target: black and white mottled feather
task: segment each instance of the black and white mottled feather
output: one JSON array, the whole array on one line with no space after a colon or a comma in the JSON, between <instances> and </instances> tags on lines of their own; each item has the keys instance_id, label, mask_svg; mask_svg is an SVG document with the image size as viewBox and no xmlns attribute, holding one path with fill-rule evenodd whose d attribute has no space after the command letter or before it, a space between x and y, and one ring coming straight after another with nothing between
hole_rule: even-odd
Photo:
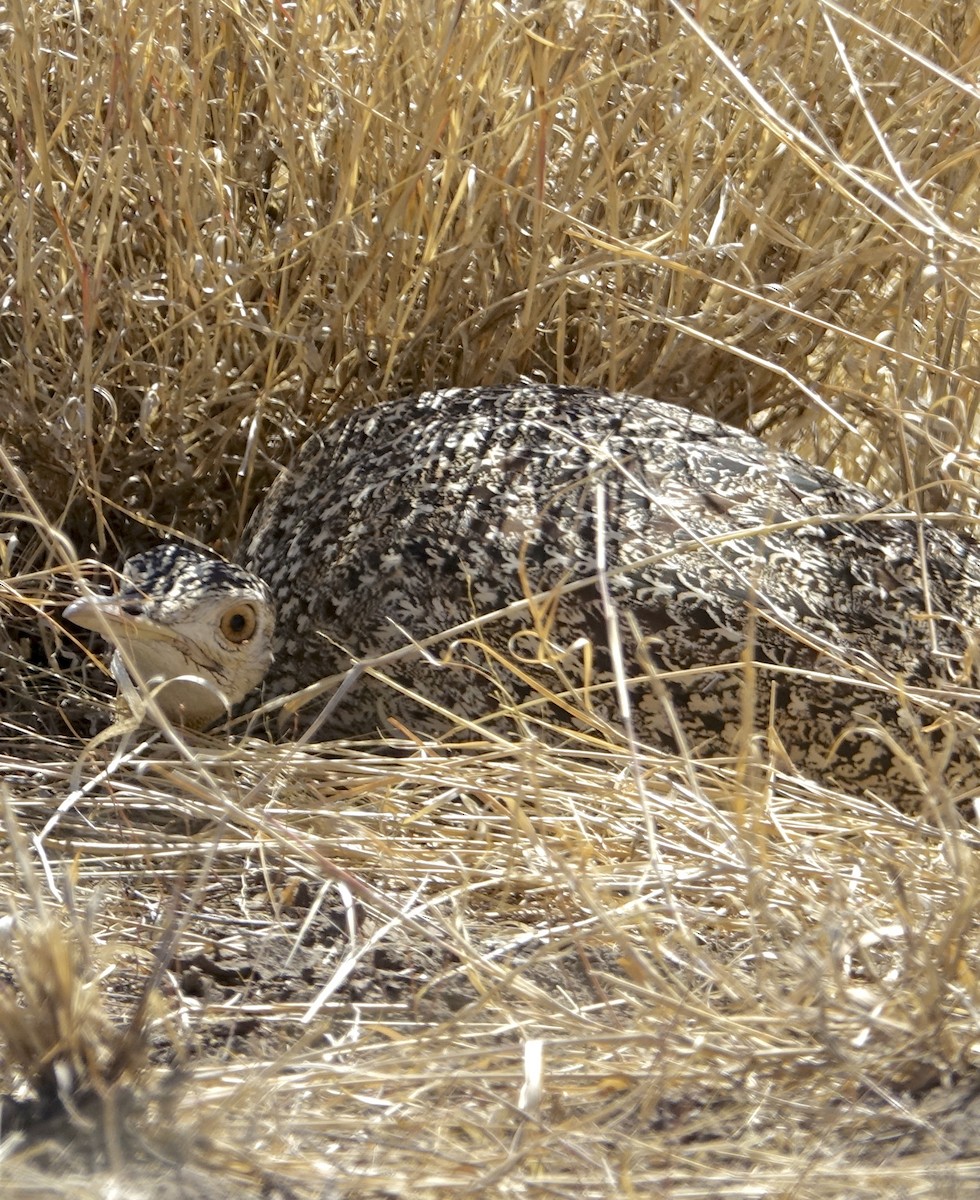
<instances>
[{"instance_id":1,"label":"black and white mottled feather","mask_svg":"<svg viewBox=\"0 0 980 1200\"><path fill-rule=\"evenodd\" d=\"M980 566L973 540L905 510L887 507L870 492L737 430L657 401L578 388L522 387L439 391L357 412L313 436L259 505L246 533L239 561L261 584L229 566L228 595L255 617L254 656L236 684L214 676L230 702L241 700L273 652L262 695L268 700L506 608L507 615L386 663L383 680L366 673L332 710L324 735L374 734L391 716L412 732L429 735L447 729L447 713L476 722L517 708L532 727L564 721L585 734L630 728L638 741L703 757L732 755L754 728L772 752L814 776L908 801L943 772L950 787L968 789L980 782L976 740L969 731L980 712L974 676L980 597ZM186 590L186 575L142 580L130 562L131 585L156 601ZM208 596L221 590L220 563L201 555ZM233 649L245 664L252 642L241 637ZM323 697L307 710L312 721L329 697ZM148 598L145 617L159 641ZM208 656L195 650L191 669Z\"/></svg>"},{"instance_id":2,"label":"black and white mottled feather","mask_svg":"<svg viewBox=\"0 0 980 1200\"><path fill-rule=\"evenodd\" d=\"M980 570L974 541L885 505L871 492L737 430L658 401L579 388L529 387L441 391L355 413L315 435L261 503L247 532L241 562L269 584L279 609L274 658L264 695L284 693L345 670L355 661L397 649L534 595L523 614L483 626L436 666L419 655L387 669L397 682L451 713L478 719L497 708L504 694L527 702L539 695L498 662L498 654L556 694L588 684L587 706L600 718L622 728L621 696L613 685L609 622L615 623L622 646L633 727L641 741L676 746L667 700L690 751L698 755L730 754L744 731L747 687L756 729L770 727L800 769L889 794L912 786L901 755L943 754L944 712L972 678L970 648L980 615ZM371 733L389 713L420 733L445 728L445 719L384 683L366 678L333 714L332 733ZM968 784L977 773L973 743L952 753L951 773ZM936 722L936 730L916 745L913 729ZM529 712L553 721L556 711L540 704Z\"/></svg>"}]
</instances>

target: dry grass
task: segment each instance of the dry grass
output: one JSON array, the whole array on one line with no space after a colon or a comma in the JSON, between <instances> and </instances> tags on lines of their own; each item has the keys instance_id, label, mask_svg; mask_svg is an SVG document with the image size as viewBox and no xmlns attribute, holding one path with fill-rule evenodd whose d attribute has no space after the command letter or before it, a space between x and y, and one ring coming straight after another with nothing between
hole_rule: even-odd
<instances>
[{"instance_id":1,"label":"dry grass","mask_svg":"<svg viewBox=\"0 0 980 1200\"><path fill-rule=\"evenodd\" d=\"M912 502L974 515L980 318L977 296L980 20L969 6L851 1L675 5L312 4L79 6L11 0L0 28L0 231L11 267L0 301L0 444L4 710L0 771L11 797L2 886L15 920L6 930L0 1036L8 1138L0 1146L3 1195L558 1196L958 1196L980 1179L974 1092L979 964L976 849L963 834L779 775L753 781L691 762L578 759L533 744L461 755L434 746L404 759L367 745L310 749L224 738L129 737L83 746L98 726L84 693L99 667L68 658L51 618L89 553L112 562L170 529L228 550L276 464L331 410L433 385L536 378L635 389L717 413Z\"/></svg>"}]
</instances>

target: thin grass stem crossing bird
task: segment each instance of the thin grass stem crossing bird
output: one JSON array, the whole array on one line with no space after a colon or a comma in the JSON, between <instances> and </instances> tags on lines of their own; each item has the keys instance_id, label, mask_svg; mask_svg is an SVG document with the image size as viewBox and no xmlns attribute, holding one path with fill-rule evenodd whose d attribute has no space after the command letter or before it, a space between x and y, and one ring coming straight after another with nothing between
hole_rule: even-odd
<instances>
[{"instance_id":1,"label":"thin grass stem crossing bird","mask_svg":"<svg viewBox=\"0 0 980 1200\"><path fill-rule=\"evenodd\" d=\"M477 723L506 714L528 727L596 739L624 730L643 744L703 757L735 754L748 733L813 777L900 797L921 791L924 779L944 777L959 789L977 783L975 631L980 627L980 570L975 542L943 524L885 504L869 491L734 428L655 400L578 388L527 386L438 391L352 413L313 436L252 514L236 566L172 543L128 561L120 594L77 601L67 613L78 624L107 632L144 680L184 678L161 695L172 713L191 723L211 722L262 684L265 699L285 694L388 654L385 669L365 673L330 713L330 735L372 735L392 717L413 734L442 733L455 718ZM451 639L420 644L462 626Z\"/></svg>"}]
</instances>

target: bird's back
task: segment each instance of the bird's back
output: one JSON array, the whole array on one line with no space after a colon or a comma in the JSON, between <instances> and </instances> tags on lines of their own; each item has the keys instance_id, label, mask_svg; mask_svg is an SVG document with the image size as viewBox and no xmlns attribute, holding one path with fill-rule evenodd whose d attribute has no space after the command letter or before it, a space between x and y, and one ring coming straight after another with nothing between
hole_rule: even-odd
<instances>
[{"instance_id":1,"label":"bird's back","mask_svg":"<svg viewBox=\"0 0 980 1200\"><path fill-rule=\"evenodd\" d=\"M656 401L578 388L530 387L440 391L356 413L315 436L261 504L245 537L243 563L270 584L279 607L276 656L265 695L284 692L526 599L524 611L465 633L442 667L415 655L388 670L397 682L451 713L477 719L497 709L505 695L518 702L587 685L586 710L623 729L622 694L610 683L617 673L627 678L632 725L639 739L673 747L677 727L665 708L671 704L688 750L703 754L730 754L745 733L745 687L751 686L758 729L771 723L798 766L848 782L886 781L899 769L886 740L867 732L879 724L893 738L907 723L893 685L940 689L942 703L962 676L964 650L980 611L980 576L973 541L882 505L874 495L792 455L771 451L754 436ZM365 679L333 716L333 732L370 734L390 712L421 733L445 726L446 720L382 682ZM551 722L562 707L539 705L528 713ZM836 742L850 726L864 731Z\"/></svg>"}]
</instances>

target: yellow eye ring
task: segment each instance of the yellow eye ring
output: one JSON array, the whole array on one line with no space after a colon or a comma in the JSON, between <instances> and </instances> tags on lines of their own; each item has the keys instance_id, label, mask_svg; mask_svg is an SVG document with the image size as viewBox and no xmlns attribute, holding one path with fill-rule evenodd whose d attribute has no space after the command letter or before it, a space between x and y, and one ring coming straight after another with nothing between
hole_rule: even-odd
<instances>
[{"instance_id":1,"label":"yellow eye ring","mask_svg":"<svg viewBox=\"0 0 980 1200\"><path fill-rule=\"evenodd\" d=\"M219 626L221 634L230 642L237 645L242 644L250 640L255 633L257 625L257 616L255 608L248 604L238 603L225 611L221 616Z\"/></svg>"}]
</instances>

